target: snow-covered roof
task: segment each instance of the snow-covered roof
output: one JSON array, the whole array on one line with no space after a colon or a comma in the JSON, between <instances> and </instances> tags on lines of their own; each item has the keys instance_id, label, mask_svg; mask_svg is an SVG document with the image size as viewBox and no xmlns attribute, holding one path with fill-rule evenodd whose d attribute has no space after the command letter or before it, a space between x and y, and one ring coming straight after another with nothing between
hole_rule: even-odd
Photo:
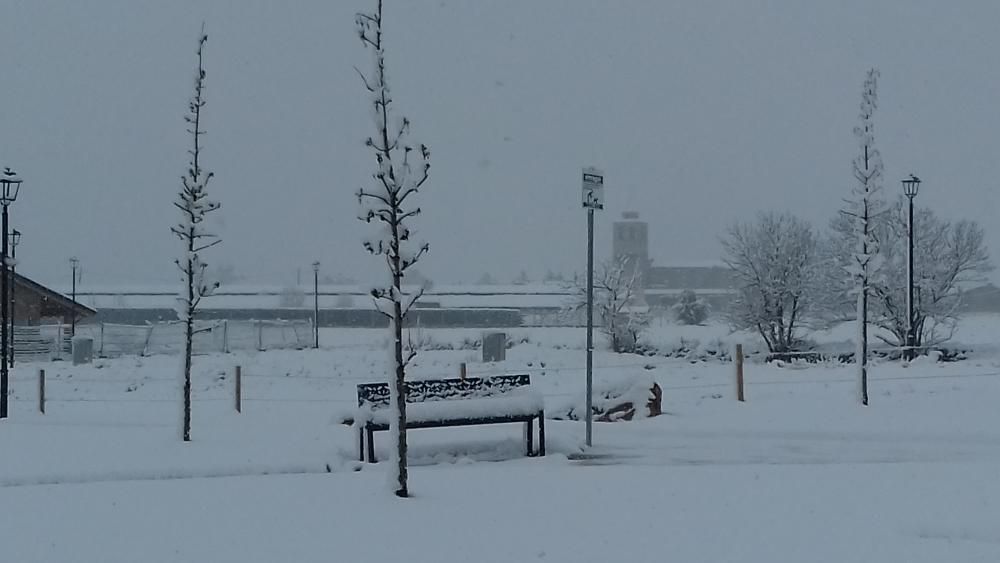
<instances>
[{"instance_id":1,"label":"snow-covered roof","mask_svg":"<svg viewBox=\"0 0 1000 563\"><path fill-rule=\"evenodd\" d=\"M568 285L552 283L536 283L520 285L448 285L434 286L425 293L421 301L426 304L447 308L559 308L566 306L576 291ZM313 286L288 287L257 285L222 286L214 295L203 298L201 308L240 309L313 308ZM176 305L176 287L160 286L139 287L135 286L113 287L112 286L78 288L76 296L79 302L95 309L171 309ZM358 285L319 285L319 308L370 308L369 288ZM664 296L681 294L682 289L646 289L646 296ZM699 294L721 294L730 291L715 289L694 289Z\"/></svg>"}]
</instances>

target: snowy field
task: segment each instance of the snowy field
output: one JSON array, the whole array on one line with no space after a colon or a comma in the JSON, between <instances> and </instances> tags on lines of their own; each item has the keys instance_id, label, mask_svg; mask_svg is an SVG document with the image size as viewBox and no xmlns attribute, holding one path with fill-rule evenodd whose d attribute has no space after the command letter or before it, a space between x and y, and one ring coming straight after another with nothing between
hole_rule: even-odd
<instances>
[{"instance_id":1,"label":"snowy field","mask_svg":"<svg viewBox=\"0 0 1000 563\"><path fill-rule=\"evenodd\" d=\"M201 356L195 359L193 442L185 445L176 439L178 357L158 356L99 360L91 366L19 363L13 372L13 416L0 424L0 544L5 562L293 561L575 562L632 560L790 562L885 562L1000 561L1000 352L997 342L1000 316L966 318L955 340L973 351L968 361L873 364L870 408L857 405L853 367L834 364L777 366L747 363L747 403L735 401L732 363L596 353L595 377L598 388L637 377L652 377L663 389L663 417L595 426L595 448L583 450L583 423L549 420L547 458L523 458L520 427L513 425L411 431L411 499L394 499L386 488L385 466L356 463L354 436L336 417L353 407L356 383L384 380L385 330L324 330L321 349ZM528 372L552 415L582 401L584 388L583 330L537 328L508 331L514 345L502 364L482 364L462 342L479 338L480 330L423 330L413 338L428 349L418 356L412 377L454 377L464 361L471 376ZM750 334L728 334L722 326L686 327L663 325L653 327L648 340L757 345ZM235 413L233 370L239 364L243 373L243 413ZM46 369L46 415L37 413L37 370ZM815 336L820 342L835 343L849 339L849 328ZM388 436L376 434L380 458L387 457Z\"/></svg>"}]
</instances>

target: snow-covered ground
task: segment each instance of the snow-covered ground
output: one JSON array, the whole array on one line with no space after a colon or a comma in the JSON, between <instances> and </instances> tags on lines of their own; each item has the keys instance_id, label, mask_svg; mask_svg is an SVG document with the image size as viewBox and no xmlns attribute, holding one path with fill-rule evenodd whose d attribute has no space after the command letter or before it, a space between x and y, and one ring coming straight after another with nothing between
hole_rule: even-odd
<instances>
[{"instance_id":1,"label":"snow-covered ground","mask_svg":"<svg viewBox=\"0 0 1000 563\"><path fill-rule=\"evenodd\" d=\"M734 401L732 363L597 353L595 375L598 388L640 376L654 378L663 389L664 417L595 426L595 448L583 449L583 423L549 420L548 458L524 459L519 426L412 430L411 500L394 499L387 490L384 466L356 463L354 436L336 420L354 405L356 383L384 380L385 330L324 330L322 349L196 357L193 443L177 442L177 357L103 359L90 366L18 363L13 373L13 414L0 425L0 550L4 561L239 561L385 561L486 562L650 560L703 561L915 562L1000 561L1000 350L995 342L1000 316L966 318L956 340L974 351L968 361L953 363L873 364L870 408L857 405L853 367L833 364L778 366L750 362L746 367L747 403ZM582 401L584 388L583 330L538 328L508 331L515 344L502 364L483 364L463 342L478 338L480 330L423 330L412 337L430 349L419 354L412 377L453 377L465 361L470 375L529 373L552 415ZM728 334L724 328L662 326L652 327L650 342L689 341L755 344L751 334ZM37 414L37 369L46 369L47 414ZM243 373L243 413L235 413L233 370L239 364ZM816 338L834 343L847 337L835 330ZM388 438L377 434L380 458L387 455Z\"/></svg>"}]
</instances>

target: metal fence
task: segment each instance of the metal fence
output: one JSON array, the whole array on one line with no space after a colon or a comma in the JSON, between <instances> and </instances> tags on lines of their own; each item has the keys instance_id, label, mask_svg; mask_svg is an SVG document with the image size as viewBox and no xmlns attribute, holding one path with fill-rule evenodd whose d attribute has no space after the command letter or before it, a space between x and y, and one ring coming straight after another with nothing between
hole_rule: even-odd
<instances>
[{"instance_id":1,"label":"metal fence","mask_svg":"<svg viewBox=\"0 0 1000 563\"><path fill-rule=\"evenodd\" d=\"M12 348L16 359L33 360L47 360L55 357L59 357L70 352L71 342L71 325L14 326L12 332Z\"/></svg>"},{"instance_id":2,"label":"metal fence","mask_svg":"<svg viewBox=\"0 0 1000 563\"><path fill-rule=\"evenodd\" d=\"M301 349L309 346L313 340L313 327L311 321L219 320L196 322L192 353L201 354L247 350ZM94 353L100 357L115 357L128 355L177 354L184 350L184 324L176 321L136 325L105 323L81 324L76 326L76 336L93 339ZM14 354L18 359L46 361L68 357L71 349L71 328L67 325L44 325L40 326L16 326L13 333Z\"/></svg>"}]
</instances>

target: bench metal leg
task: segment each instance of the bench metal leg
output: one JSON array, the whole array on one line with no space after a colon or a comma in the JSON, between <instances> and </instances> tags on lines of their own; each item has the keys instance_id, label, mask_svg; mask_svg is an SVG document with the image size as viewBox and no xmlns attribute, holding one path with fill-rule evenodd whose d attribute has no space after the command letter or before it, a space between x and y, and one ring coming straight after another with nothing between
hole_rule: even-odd
<instances>
[{"instance_id":1,"label":"bench metal leg","mask_svg":"<svg viewBox=\"0 0 1000 563\"><path fill-rule=\"evenodd\" d=\"M368 463L375 463L376 461L374 445L374 432L371 428L367 428L368 441L367 445L368 455Z\"/></svg>"},{"instance_id":2,"label":"bench metal leg","mask_svg":"<svg viewBox=\"0 0 1000 563\"><path fill-rule=\"evenodd\" d=\"M365 446L364 427L360 425L358 426L359 450L358 448L359 461L365 461Z\"/></svg>"},{"instance_id":3,"label":"bench metal leg","mask_svg":"<svg viewBox=\"0 0 1000 563\"><path fill-rule=\"evenodd\" d=\"M526 454L529 456L533 456L534 452L533 443L533 419L529 419L525 424L526 434Z\"/></svg>"},{"instance_id":4,"label":"bench metal leg","mask_svg":"<svg viewBox=\"0 0 1000 563\"><path fill-rule=\"evenodd\" d=\"M539 456L546 456L546 450L545 425L544 411L540 411L538 417L539 436L538 453Z\"/></svg>"}]
</instances>

